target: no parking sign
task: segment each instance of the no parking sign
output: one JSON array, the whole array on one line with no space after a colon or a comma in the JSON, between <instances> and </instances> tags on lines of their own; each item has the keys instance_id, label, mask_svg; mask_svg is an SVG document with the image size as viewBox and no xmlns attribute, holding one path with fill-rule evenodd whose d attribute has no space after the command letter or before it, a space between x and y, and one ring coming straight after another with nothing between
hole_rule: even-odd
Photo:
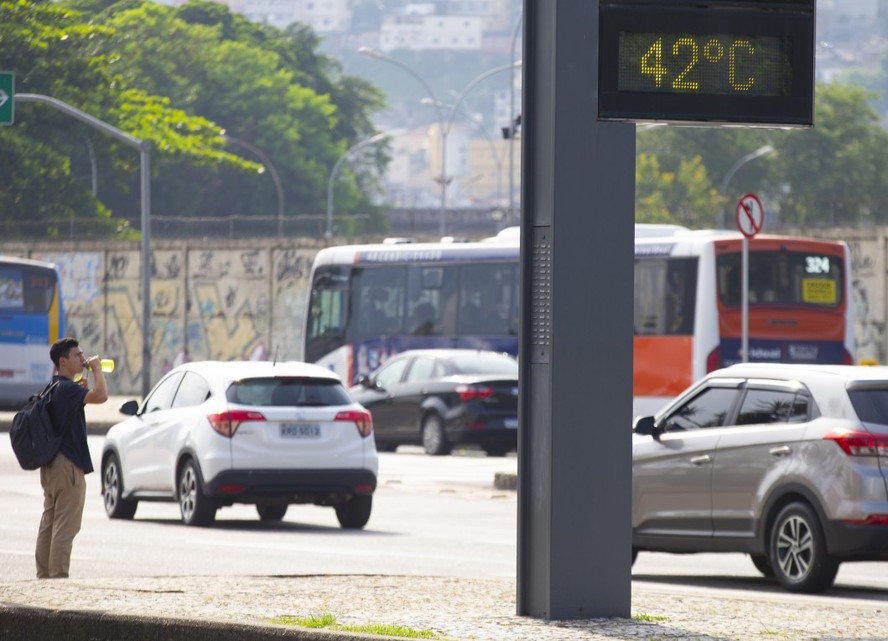
<instances>
[{"instance_id":1,"label":"no parking sign","mask_svg":"<svg viewBox=\"0 0 888 641\"><path fill-rule=\"evenodd\" d=\"M760 200L755 194L749 193L739 199L736 210L736 222L739 230L746 238L751 238L761 231L764 220L763 208Z\"/></svg>"}]
</instances>

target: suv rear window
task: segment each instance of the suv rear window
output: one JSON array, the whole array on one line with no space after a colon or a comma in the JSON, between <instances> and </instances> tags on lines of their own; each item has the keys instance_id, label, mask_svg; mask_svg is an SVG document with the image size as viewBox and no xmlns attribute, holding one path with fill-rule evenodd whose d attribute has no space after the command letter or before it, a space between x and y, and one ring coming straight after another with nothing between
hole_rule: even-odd
<instances>
[{"instance_id":1,"label":"suv rear window","mask_svg":"<svg viewBox=\"0 0 888 641\"><path fill-rule=\"evenodd\" d=\"M884 425L888 425L888 389L864 389L862 390L849 390L849 396L856 413L859 419L864 422Z\"/></svg>"},{"instance_id":2,"label":"suv rear window","mask_svg":"<svg viewBox=\"0 0 888 641\"><path fill-rule=\"evenodd\" d=\"M322 379L285 377L248 378L233 383L226 392L226 397L229 402L245 405L264 406L330 406L347 405L353 402L345 388L338 381Z\"/></svg>"}]
</instances>

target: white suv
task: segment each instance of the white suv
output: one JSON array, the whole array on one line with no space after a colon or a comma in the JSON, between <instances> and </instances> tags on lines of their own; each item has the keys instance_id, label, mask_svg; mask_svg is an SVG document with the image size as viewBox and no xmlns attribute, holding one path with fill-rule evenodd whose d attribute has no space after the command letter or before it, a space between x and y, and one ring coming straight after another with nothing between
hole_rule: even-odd
<instances>
[{"instance_id":1,"label":"white suv","mask_svg":"<svg viewBox=\"0 0 888 641\"><path fill-rule=\"evenodd\" d=\"M135 400L122 404L121 413L131 416L108 431L101 458L102 495L109 518L133 519L139 501L178 501L183 522L188 525L211 525L218 508L236 503L255 504L261 520L281 520L290 504L305 503L333 507L342 528L363 528L370 516L378 466L370 412L353 401L337 376L327 369L310 364L240 361L232 362L193 362L177 367L162 378L139 407Z\"/></svg>"},{"instance_id":2,"label":"white suv","mask_svg":"<svg viewBox=\"0 0 888 641\"><path fill-rule=\"evenodd\" d=\"M638 551L689 552L746 552L761 573L774 577L786 590L817 593L831 587L841 561L888 560L888 367L757 364L743 364L713 372L679 396L657 416L637 419L633 436L633 558Z\"/></svg>"}]
</instances>

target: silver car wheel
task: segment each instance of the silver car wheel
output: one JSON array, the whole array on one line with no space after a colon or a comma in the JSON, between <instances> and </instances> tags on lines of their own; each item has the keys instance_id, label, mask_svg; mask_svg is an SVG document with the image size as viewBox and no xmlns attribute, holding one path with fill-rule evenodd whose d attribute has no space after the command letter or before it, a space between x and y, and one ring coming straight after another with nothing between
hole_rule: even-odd
<instances>
[{"instance_id":1,"label":"silver car wheel","mask_svg":"<svg viewBox=\"0 0 888 641\"><path fill-rule=\"evenodd\" d=\"M813 536L805 520L797 516L792 516L781 524L777 542L778 562L785 576L793 580L802 580L810 569L814 554Z\"/></svg>"},{"instance_id":2,"label":"silver car wheel","mask_svg":"<svg viewBox=\"0 0 888 641\"><path fill-rule=\"evenodd\" d=\"M769 552L775 577L782 587L792 592L817 593L827 590L833 583L841 562L828 553L826 538L823 533L817 513L810 505L802 502L794 502L785 506L776 517L769 536Z\"/></svg>"},{"instance_id":3,"label":"silver car wheel","mask_svg":"<svg viewBox=\"0 0 888 641\"><path fill-rule=\"evenodd\" d=\"M124 488L120 462L116 454L111 453L103 461L101 474L102 482L102 494L105 510L108 517L114 519L133 519L138 504L137 500L123 498Z\"/></svg>"},{"instance_id":4,"label":"silver car wheel","mask_svg":"<svg viewBox=\"0 0 888 641\"><path fill-rule=\"evenodd\" d=\"M198 484L196 473L192 465L187 465L182 474L179 491L179 497L180 505L183 521L188 522L192 522L196 506L197 482Z\"/></svg>"}]
</instances>

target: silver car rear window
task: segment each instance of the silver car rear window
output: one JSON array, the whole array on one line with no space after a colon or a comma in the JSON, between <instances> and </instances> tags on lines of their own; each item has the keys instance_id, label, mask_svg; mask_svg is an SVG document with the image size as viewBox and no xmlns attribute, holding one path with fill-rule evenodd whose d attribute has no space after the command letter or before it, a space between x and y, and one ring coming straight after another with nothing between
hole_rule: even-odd
<instances>
[{"instance_id":1,"label":"silver car rear window","mask_svg":"<svg viewBox=\"0 0 888 641\"><path fill-rule=\"evenodd\" d=\"M227 389L226 397L229 402L245 405L262 406L294 406L313 407L347 405L353 402L345 388L336 380L286 377L266 377L246 379L235 382Z\"/></svg>"},{"instance_id":2,"label":"silver car rear window","mask_svg":"<svg viewBox=\"0 0 888 641\"><path fill-rule=\"evenodd\" d=\"M878 424L884 425L888 425L888 388L874 388L868 389L849 390L848 393L852 404L858 417L862 422Z\"/></svg>"}]
</instances>

